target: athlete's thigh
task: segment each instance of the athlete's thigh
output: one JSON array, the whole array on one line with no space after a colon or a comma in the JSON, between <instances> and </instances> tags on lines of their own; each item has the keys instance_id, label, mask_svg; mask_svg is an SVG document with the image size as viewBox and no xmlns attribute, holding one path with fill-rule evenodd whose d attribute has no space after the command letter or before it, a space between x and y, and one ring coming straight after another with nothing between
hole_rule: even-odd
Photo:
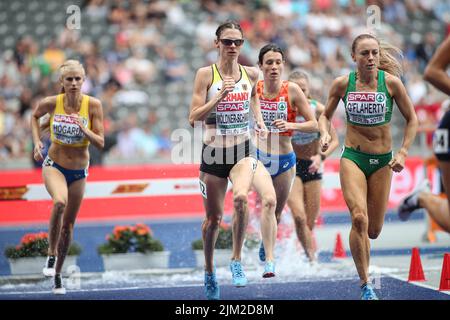
<instances>
[{"instance_id":1,"label":"athlete's thigh","mask_svg":"<svg viewBox=\"0 0 450 320\"><path fill-rule=\"evenodd\" d=\"M203 201L207 216L212 215L220 215L223 213L224 203L225 196L228 184L228 179L219 177L208 173L200 172L200 187L202 195Z\"/></svg>"},{"instance_id":2,"label":"athlete's thigh","mask_svg":"<svg viewBox=\"0 0 450 320\"><path fill-rule=\"evenodd\" d=\"M322 184L321 180L313 180L304 184L304 197L305 211L307 216L308 224L310 227L314 225L314 221L315 221L319 213L320 208L321 192L321 188Z\"/></svg>"},{"instance_id":3,"label":"athlete's thigh","mask_svg":"<svg viewBox=\"0 0 450 320\"><path fill-rule=\"evenodd\" d=\"M42 172L45 186L52 199L58 201L62 201L67 204L68 194L68 189L66 180L63 174L57 169L49 166L44 166Z\"/></svg>"},{"instance_id":4,"label":"athlete's thigh","mask_svg":"<svg viewBox=\"0 0 450 320\"><path fill-rule=\"evenodd\" d=\"M66 223L74 223L82 201L84 194L86 182L86 179L80 179L71 183L68 189L68 199L66 209L65 208L64 221Z\"/></svg>"},{"instance_id":5,"label":"athlete's thigh","mask_svg":"<svg viewBox=\"0 0 450 320\"><path fill-rule=\"evenodd\" d=\"M239 193L241 192L247 194L251 187L255 171L257 166L257 162L255 158L247 157L242 159L237 163L233 167L230 172L229 176L231 181L233 185L233 193Z\"/></svg>"},{"instance_id":6,"label":"athlete's thigh","mask_svg":"<svg viewBox=\"0 0 450 320\"><path fill-rule=\"evenodd\" d=\"M303 208L304 206L304 185L300 177L296 176L293 183L291 190L289 194L287 202L288 206L292 209L294 207L298 208L299 207Z\"/></svg>"},{"instance_id":7,"label":"athlete's thigh","mask_svg":"<svg viewBox=\"0 0 450 320\"><path fill-rule=\"evenodd\" d=\"M363 212L367 212L367 183L366 178L364 174L361 170L354 162L350 160L345 158L341 158L340 163L340 178L341 188L343 195L345 201L349 209L351 215L356 209L358 213L362 210Z\"/></svg>"},{"instance_id":8,"label":"athlete's thigh","mask_svg":"<svg viewBox=\"0 0 450 320\"><path fill-rule=\"evenodd\" d=\"M292 186L293 180L295 176L295 167L293 167L272 179L273 180L273 185L275 189L277 200L276 212L280 212L284 207L287 201Z\"/></svg>"},{"instance_id":9,"label":"athlete's thigh","mask_svg":"<svg viewBox=\"0 0 450 320\"><path fill-rule=\"evenodd\" d=\"M382 226L384 221L384 217L387 209L391 185L392 171L389 167L390 166L386 166L374 172L368 179L368 183L367 202L368 208L369 225L378 228Z\"/></svg>"},{"instance_id":10,"label":"athlete's thigh","mask_svg":"<svg viewBox=\"0 0 450 320\"><path fill-rule=\"evenodd\" d=\"M262 162L258 161L257 167L253 178L253 182L252 184L256 192L262 197L268 194L272 194L275 198L275 190L272 181L272 179L269 173Z\"/></svg>"}]
</instances>

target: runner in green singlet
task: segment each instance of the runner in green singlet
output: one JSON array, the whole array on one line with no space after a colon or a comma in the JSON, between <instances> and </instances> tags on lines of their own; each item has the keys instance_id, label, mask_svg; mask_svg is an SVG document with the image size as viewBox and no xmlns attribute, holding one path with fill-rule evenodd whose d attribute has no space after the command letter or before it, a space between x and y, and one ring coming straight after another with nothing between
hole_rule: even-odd
<instances>
[{"instance_id":1,"label":"runner in green singlet","mask_svg":"<svg viewBox=\"0 0 450 320\"><path fill-rule=\"evenodd\" d=\"M349 240L351 253L360 279L361 289L361 299L366 300L378 299L369 281L370 239L376 239L381 231L388 202L392 176L392 172L399 172L403 170L408 151L416 135L418 122L413 105L399 77L402 72L401 65L390 52L401 52L395 47L381 43L374 35L363 34L356 37L352 45L352 58L357 66L357 71L333 80L325 110L319 120L322 152L328 149L330 140L330 121L338 105L340 99L344 100L347 119L347 128L342 156L340 163L340 179L343 195L351 215L352 223ZM406 121L403 140L400 148L393 156L390 123L393 105L394 100Z\"/></svg>"}]
</instances>

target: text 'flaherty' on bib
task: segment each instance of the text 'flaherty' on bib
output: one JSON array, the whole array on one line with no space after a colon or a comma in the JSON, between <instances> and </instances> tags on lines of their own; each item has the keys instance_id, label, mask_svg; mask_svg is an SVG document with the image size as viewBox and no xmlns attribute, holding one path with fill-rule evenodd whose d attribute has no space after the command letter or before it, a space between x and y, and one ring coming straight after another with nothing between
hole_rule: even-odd
<instances>
[{"instance_id":1,"label":"text 'flaherty' on bib","mask_svg":"<svg viewBox=\"0 0 450 320\"><path fill-rule=\"evenodd\" d=\"M379 124L385 122L387 109L386 102L386 96L384 92L349 92L347 96L346 109L348 119L351 123L355 123L361 125L370 125Z\"/></svg>"}]
</instances>

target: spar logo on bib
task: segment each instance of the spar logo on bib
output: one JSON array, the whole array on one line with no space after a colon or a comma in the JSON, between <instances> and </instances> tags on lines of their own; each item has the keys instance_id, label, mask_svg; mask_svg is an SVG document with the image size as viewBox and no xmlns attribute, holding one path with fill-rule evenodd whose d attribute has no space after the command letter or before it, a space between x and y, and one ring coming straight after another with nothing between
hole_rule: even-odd
<instances>
[{"instance_id":1,"label":"spar logo on bib","mask_svg":"<svg viewBox=\"0 0 450 320\"><path fill-rule=\"evenodd\" d=\"M385 101L385 94L383 93L377 93L376 96L376 101L380 103L381 103Z\"/></svg>"},{"instance_id":2,"label":"spar logo on bib","mask_svg":"<svg viewBox=\"0 0 450 320\"><path fill-rule=\"evenodd\" d=\"M366 93L362 92L352 93L352 92L348 94L347 101L350 102L354 102L352 101L359 102L373 102L377 101L375 100L377 93Z\"/></svg>"},{"instance_id":3,"label":"spar logo on bib","mask_svg":"<svg viewBox=\"0 0 450 320\"><path fill-rule=\"evenodd\" d=\"M283 111L285 111L287 108L287 103L283 101L281 102L279 102L278 105L278 110Z\"/></svg>"}]
</instances>

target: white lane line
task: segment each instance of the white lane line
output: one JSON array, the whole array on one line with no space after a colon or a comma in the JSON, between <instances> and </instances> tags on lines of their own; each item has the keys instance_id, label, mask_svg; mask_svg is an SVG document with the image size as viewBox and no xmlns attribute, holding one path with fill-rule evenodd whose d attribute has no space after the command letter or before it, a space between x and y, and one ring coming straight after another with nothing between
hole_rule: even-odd
<instances>
[{"instance_id":1,"label":"white lane line","mask_svg":"<svg viewBox=\"0 0 450 320\"><path fill-rule=\"evenodd\" d=\"M407 278L396 275L389 273L383 273L391 277L401 281L407 282L410 284L429 289L445 294L450 295L450 291L439 291L438 287L431 286L420 282L408 282L407 279Z\"/></svg>"}]
</instances>

